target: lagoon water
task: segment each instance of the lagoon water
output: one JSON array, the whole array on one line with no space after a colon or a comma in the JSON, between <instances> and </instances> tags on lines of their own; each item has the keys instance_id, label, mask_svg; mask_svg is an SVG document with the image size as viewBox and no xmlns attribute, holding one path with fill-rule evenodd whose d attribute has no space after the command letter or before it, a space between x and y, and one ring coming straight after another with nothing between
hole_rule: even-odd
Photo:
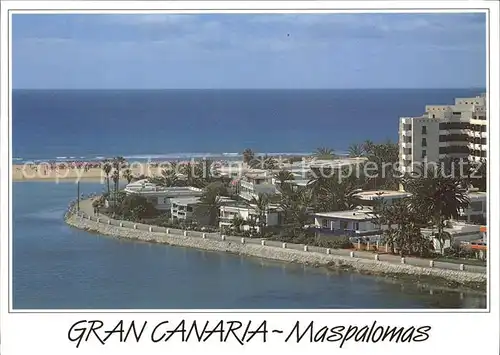
<instances>
[{"instance_id":1,"label":"lagoon water","mask_svg":"<svg viewBox=\"0 0 500 355\"><path fill-rule=\"evenodd\" d=\"M272 309L379 308L485 308L486 295L434 290L433 294L408 280L404 283L346 272L337 272L226 254L155 244L120 240L92 234L71 228L64 223L63 216L67 203L77 195L75 183L19 182L13 184L12 296L14 309ZM85 182L81 187L82 193L99 192L103 190L103 185Z\"/></svg>"}]
</instances>

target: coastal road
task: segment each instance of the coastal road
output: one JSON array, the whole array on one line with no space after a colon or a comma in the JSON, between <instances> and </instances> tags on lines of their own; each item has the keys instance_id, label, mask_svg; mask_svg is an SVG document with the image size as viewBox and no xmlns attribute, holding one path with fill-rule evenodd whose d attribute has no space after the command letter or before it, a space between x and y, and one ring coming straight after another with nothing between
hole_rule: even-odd
<instances>
[{"instance_id":1,"label":"coastal road","mask_svg":"<svg viewBox=\"0 0 500 355\"><path fill-rule=\"evenodd\" d=\"M164 232L167 228L126 221L111 220L110 224L114 225L118 225L123 222L123 227L133 228L134 223L139 230L149 231L151 226L153 232ZM107 223L111 219L107 216L102 214L95 215L92 205L93 199L80 200L80 211L90 216L98 217L102 222ZM411 265L422 267L430 267L431 259L423 259L412 257L405 257L405 263ZM456 263L449 263L441 261L434 261L434 267L437 268L460 271L461 264ZM377 254L380 261L397 264L402 262L401 257L397 255L387 254ZM464 265L464 270L469 272L482 273L486 273L486 267L474 265ZM376 253L363 251L354 251L354 256L363 259L369 259L373 260ZM350 250L332 249L331 253L337 255L350 256ZM326 253L326 248L309 246L310 252ZM289 248L301 250L304 250L304 245L287 243ZM212 239L220 239L220 233L206 233L206 237ZM257 238L246 238L246 243L260 244L261 240ZM280 247L282 243L274 241L266 241L266 245ZM189 235L195 237L202 237L203 232L189 231ZM183 235L183 231L169 228L171 234ZM239 241L242 237L227 236L227 241Z\"/></svg>"}]
</instances>

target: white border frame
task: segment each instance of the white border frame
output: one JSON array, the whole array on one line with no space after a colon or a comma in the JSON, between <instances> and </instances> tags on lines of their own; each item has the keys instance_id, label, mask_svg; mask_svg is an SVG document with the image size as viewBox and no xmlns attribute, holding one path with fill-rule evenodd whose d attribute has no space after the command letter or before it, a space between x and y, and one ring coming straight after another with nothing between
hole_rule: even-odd
<instances>
[{"instance_id":1,"label":"white border frame","mask_svg":"<svg viewBox=\"0 0 500 355\"><path fill-rule=\"evenodd\" d=\"M10 11L17 10L32 13L44 12L55 13L63 9L81 13L119 13L125 10L144 9L136 13L152 12L156 9L171 12L193 13L204 12L231 13L334 12L415 12L461 12L473 9L488 9L487 81L489 113L489 162L498 163L498 140L494 139L499 130L498 119L499 107L497 99L492 102L491 98L499 97L498 3L479 1L435 1L375 2L369 1L329 2L325 1L311 2L260 2L231 2L227 1L211 2L202 1L192 2L175 2L145 1L141 2L95 1L54 1L44 2L32 1L2 2L1 22L2 36L1 46L2 62L0 143L1 147L1 180L0 191L2 213L0 217L1 239L1 285L1 317L2 346L6 345L5 351L14 351L14 345L23 350L35 350L36 342L48 345L50 341L58 342L54 347L64 349L64 354L75 348L64 338L70 324L82 318L131 319L174 318L209 319L224 319L235 313L242 314L237 318L250 319L269 319L285 325L295 319L328 321L335 312L341 320L357 319L362 321L367 313L376 313L376 318L410 324L421 317L418 313L426 313L426 318L438 329L449 352L452 348L452 339L466 339L468 333L471 339L477 339L479 332L482 340L490 341L492 353L499 354L498 342L492 343L498 338L499 282L499 240L493 236L499 236L498 219L492 217L498 215L498 186L499 176L497 164L488 164L489 174L489 219L488 223L489 249L489 260L488 309L484 311L454 310L335 310L320 311L302 310L297 311L239 310L225 310L167 311L119 310L106 312L93 310L71 312L55 310L33 312L12 310L9 293L12 289L8 259L12 260L10 240L12 235L11 214L12 203L10 173L12 159L10 142L11 132L10 90L12 86L11 58L6 55L11 53L10 28ZM39 325L38 334L31 335L32 341L22 341L23 320ZM461 342L455 347L457 351L472 351L477 347ZM455 328L452 324L470 327L471 334ZM148 351L164 351L163 347L151 347L146 343ZM221 347L220 351L234 351L242 348ZM396 315L400 313L409 313L404 321ZM63 334L45 331L50 329L63 330ZM444 321L440 313L448 313L448 321ZM182 351L186 349L175 343L175 349ZM371 349L351 346L350 349L365 350ZM388 351L378 347L369 351ZM213 349L204 345L200 350ZM94 352L101 348L89 347ZM50 321L50 326L42 325ZM121 353L129 350L121 348ZM411 347L405 347L407 353ZM474 330L479 325L482 329ZM75 315L79 312L86 314Z\"/></svg>"}]
</instances>

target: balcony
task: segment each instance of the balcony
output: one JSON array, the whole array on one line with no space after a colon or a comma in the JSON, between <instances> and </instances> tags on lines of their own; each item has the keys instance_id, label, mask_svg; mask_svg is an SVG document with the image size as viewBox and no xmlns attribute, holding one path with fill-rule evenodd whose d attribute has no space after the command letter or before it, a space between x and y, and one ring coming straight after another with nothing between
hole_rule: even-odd
<instances>
[{"instance_id":1,"label":"balcony","mask_svg":"<svg viewBox=\"0 0 500 355\"><path fill-rule=\"evenodd\" d=\"M312 229L318 234L320 234L332 236L344 236L348 237L353 238L364 236L373 236L380 235L382 234L381 230L369 230L365 231L355 230L348 230L336 229L332 230L329 228L321 227L317 226Z\"/></svg>"},{"instance_id":2,"label":"balcony","mask_svg":"<svg viewBox=\"0 0 500 355\"><path fill-rule=\"evenodd\" d=\"M468 146L470 143L467 141L448 141L444 142L439 142L439 147L443 147L458 146Z\"/></svg>"}]
</instances>

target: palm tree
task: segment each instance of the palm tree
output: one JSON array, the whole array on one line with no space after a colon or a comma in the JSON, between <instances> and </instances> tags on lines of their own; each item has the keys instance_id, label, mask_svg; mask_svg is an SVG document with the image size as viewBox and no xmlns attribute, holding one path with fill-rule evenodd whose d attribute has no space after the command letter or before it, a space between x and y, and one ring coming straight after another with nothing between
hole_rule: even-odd
<instances>
[{"instance_id":1,"label":"palm tree","mask_svg":"<svg viewBox=\"0 0 500 355\"><path fill-rule=\"evenodd\" d=\"M263 159L261 158L262 160L263 168L268 170L272 170L277 168L278 162L272 157L265 155Z\"/></svg>"},{"instance_id":2,"label":"palm tree","mask_svg":"<svg viewBox=\"0 0 500 355\"><path fill-rule=\"evenodd\" d=\"M294 180L294 176L290 171L282 169L277 173L274 175L275 179L277 179L279 183L280 189L285 185L287 181Z\"/></svg>"},{"instance_id":3,"label":"palm tree","mask_svg":"<svg viewBox=\"0 0 500 355\"><path fill-rule=\"evenodd\" d=\"M303 236L305 231L305 226L310 222L310 215L313 199L311 189L305 189L293 190L289 185L285 185L281 195L280 208L284 213L284 222L287 230L291 238L292 237Z\"/></svg>"},{"instance_id":4,"label":"palm tree","mask_svg":"<svg viewBox=\"0 0 500 355\"><path fill-rule=\"evenodd\" d=\"M395 164L399 161L399 148L397 144L393 143L389 140L382 144L375 144L368 140L363 145L363 149L364 153L368 159L369 164L376 166L376 170L370 172L370 176L367 176L366 186L365 187L369 189L376 189L380 188L389 189L396 189L397 187L396 171L394 169Z\"/></svg>"},{"instance_id":5,"label":"palm tree","mask_svg":"<svg viewBox=\"0 0 500 355\"><path fill-rule=\"evenodd\" d=\"M349 156L354 158L355 157L360 157L364 155L364 153L363 146L360 144L351 144L349 147Z\"/></svg>"},{"instance_id":6,"label":"palm tree","mask_svg":"<svg viewBox=\"0 0 500 355\"><path fill-rule=\"evenodd\" d=\"M349 172L341 170L336 174L327 177L322 175L314 179L310 179L308 186L310 187L314 201L315 209L322 212L331 211L340 211L354 208L357 204L357 202L354 196L360 189L361 183L358 179L355 174L346 174Z\"/></svg>"},{"instance_id":7,"label":"palm tree","mask_svg":"<svg viewBox=\"0 0 500 355\"><path fill-rule=\"evenodd\" d=\"M390 247L393 254L396 246L401 257L417 252L421 255L428 251L429 245L421 233L421 225L417 210L412 209L411 204L411 199L402 199L389 205L384 203L376 205L373 212L376 216L376 222L379 226L386 225L388 228L384 230L383 234L385 241Z\"/></svg>"},{"instance_id":8,"label":"palm tree","mask_svg":"<svg viewBox=\"0 0 500 355\"><path fill-rule=\"evenodd\" d=\"M170 169L165 169L161 171L161 185L165 186L166 187L175 186L179 180L176 171L176 169L171 167Z\"/></svg>"},{"instance_id":9,"label":"palm tree","mask_svg":"<svg viewBox=\"0 0 500 355\"><path fill-rule=\"evenodd\" d=\"M315 157L319 159L323 159L327 160L332 159L335 157L334 152L332 149L324 147L319 147L321 148L317 148L315 154L314 152Z\"/></svg>"},{"instance_id":10,"label":"palm tree","mask_svg":"<svg viewBox=\"0 0 500 355\"><path fill-rule=\"evenodd\" d=\"M113 178L114 183L114 187L115 193L117 192L119 188L120 170L126 166L126 159L120 156L118 156L112 159L112 166L115 170L117 178Z\"/></svg>"},{"instance_id":11,"label":"palm tree","mask_svg":"<svg viewBox=\"0 0 500 355\"><path fill-rule=\"evenodd\" d=\"M373 141L369 140L365 140L362 145L362 150L363 148L364 155L369 155L373 154L373 151L374 145Z\"/></svg>"},{"instance_id":12,"label":"palm tree","mask_svg":"<svg viewBox=\"0 0 500 355\"><path fill-rule=\"evenodd\" d=\"M127 183L129 183L129 185L134 178L134 176L133 176L130 168L126 168L128 169L125 169L123 173L123 177L127 180Z\"/></svg>"},{"instance_id":13,"label":"palm tree","mask_svg":"<svg viewBox=\"0 0 500 355\"><path fill-rule=\"evenodd\" d=\"M466 209L470 202L466 191L460 178L452 176L444 176L442 168L428 168L426 176L407 179L405 182L405 189L413 194L412 199L412 203L421 216L427 216L437 228L438 232L435 236L440 243L441 253L444 251L444 244L447 234L444 233L445 221L452 218L457 219L461 210Z\"/></svg>"},{"instance_id":14,"label":"palm tree","mask_svg":"<svg viewBox=\"0 0 500 355\"><path fill-rule=\"evenodd\" d=\"M264 237L265 233L265 228L267 224L266 217L267 213L269 210L270 200L270 196L267 194L259 193L257 198L255 197L250 201L250 205L254 208L257 213L258 218L257 222L259 226L259 230L262 238Z\"/></svg>"},{"instance_id":15,"label":"palm tree","mask_svg":"<svg viewBox=\"0 0 500 355\"><path fill-rule=\"evenodd\" d=\"M243 151L243 159L244 163L249 164L254 159L255 155L255 153L249 148L248 148Z\"/></svg>"},{"instance_id":16,"label":"palm tree","mask_svg":"<svg viewBox=\"0 0 500 355\"><path fill-rule=\"evenodd\" d=\"M467 183L471 185L475 188L477 188L481 191L485 192L487 188L487 163L485 159L481 159L480 161L473 162L470 164L467 176Z\"/></svg>"},{"instance_id":17,"label":"palm tree","mask_svg":"<svg viewBox=\"0 0 500 355\"><path fill-rule=\"evenodd\" d=\"M110 174L112 169L112 165L110 161L106 159L102 163L102 168L104 173L106 177L107 188L108 196L110 195Z\"/></svg>"},{"instance_id":18,"label":"palm tree","mask_svg":"<svg viewBox=\"0 0 500 355\"><path fill-rule=\"evenodd\" d=\"M209 225L214 226L218 226L219 210L222 205L220 195L220 191L210 185L205 188L205 189L200 199L200 207L202 207L204 211L203 213L207 214L209 218Z\"/></svg>"},{"instance_id":19,"label":"palm tree","mask_svg":"<svg viewBox=\"0 0 500 355\"><path fill-rule=\"evenodd\" d=\"M231 220L231 227L234 228L237 233L240 233L241 231L241 227L245 224L245 220L238 214Z\"/></svg>"}]
</instances>

